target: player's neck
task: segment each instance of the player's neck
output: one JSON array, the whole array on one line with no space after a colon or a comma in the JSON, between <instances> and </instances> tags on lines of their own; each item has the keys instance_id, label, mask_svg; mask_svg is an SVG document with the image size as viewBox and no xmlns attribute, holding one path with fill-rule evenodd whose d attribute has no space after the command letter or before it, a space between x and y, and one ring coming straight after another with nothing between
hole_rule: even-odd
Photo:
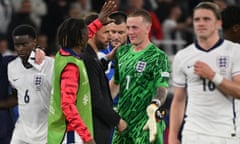
<instances>
[{"instance_id":1,"label":"player's neck","mask_svg":"<svg viewBox=\"0 0 240 144\"><path fill-rule=\"evenodd\" d=\"M80 54L82 50L82 48L77 47L73 47L72 50L73 51L77 54Z\"/></svg>"},{"instance_id":2,"label":"player's neck","mask_svg":"<svg viewBox=\"0 0 240 144\"><path fill-rule=\"evenodd\" d=\"M133 51L137 52L140 51L145 50L143 49L147 48L148 44L150 43L149 39L144 40L142 43L141 43L133 45Z\"/></svg>"},{"instance_id":3,"label":"player's neck","mask_svg":"<svg viewBox=\"0 0 240 144\"><path fill-rule=\"evenodd\" d=\"M207 50L211 48L219 41L220 37L218 34L217 36L212 37L214 36L207 38L200 38L198 39L198 43L203 49Z\"/></svg>"},{"instance_id":4,"label":"player's neck","mask_svg":"<svg viewBox=\"0 0 240 144\"><path fill-rule=\"evenodd\" d=\"M23 66L27 69L34 67L29 63L27 59L21 59L22 61Z\"/></svg>"}]
</instances>

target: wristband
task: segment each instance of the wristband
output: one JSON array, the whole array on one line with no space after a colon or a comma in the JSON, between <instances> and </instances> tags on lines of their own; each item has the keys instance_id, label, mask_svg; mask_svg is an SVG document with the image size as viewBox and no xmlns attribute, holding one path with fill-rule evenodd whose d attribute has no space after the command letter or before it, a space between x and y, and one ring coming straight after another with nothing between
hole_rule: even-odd
<instances>
[{"instance_id":1,"label":"wristband","mask_svg":"<svg viewBox=\"0 0 240 144\"><path fill-rule=\"evenodd\" d=\"M158 108L161 106L161 101L158 99L152 99L151 104L155 104Z\"/></svg>"},{"instance_id":2,"label":"wristband","mask_svg":"<svg viewBox=\"0 0 240 144\"><path fill-rule=\"evenodd\" d=\"M212 82L217 86L221 84L224 78L223 77L223 76L217 73L215 73L214 78L213 76Z\"/></svg>"}]
</instances>

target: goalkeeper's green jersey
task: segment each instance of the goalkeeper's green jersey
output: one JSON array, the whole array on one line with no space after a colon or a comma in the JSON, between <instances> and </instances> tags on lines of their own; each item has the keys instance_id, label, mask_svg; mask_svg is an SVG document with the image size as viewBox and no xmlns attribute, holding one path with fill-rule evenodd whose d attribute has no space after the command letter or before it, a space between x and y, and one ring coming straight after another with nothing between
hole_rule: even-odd
<instances>
[{"instance_id":1,"label":"goalkeeper's green jersey","mask_svg":"<svg viewBox=\"0 0 240 144\"><path fill-rule=\"evenodd\" d=\"M147 121L148 118L146 113L146 109L149 104L156 94L156 87L168 87L169 74L170 70L167 55L157 47L151 43L144 50L137 52L133 52L133 45L126 45L118 49L116 56L116 62L114 78L114 82L120 85L120 89L118 107L118 111L121 117L127 122L128 126L127 130L120 135L119 136L116 130L113 140L113 144L123 144L127 143L136 144L147 144L149 140L149 136L148 131L142 131L143 127ZM162 130L165 125L163 121L162 123ZM163 131L158 134L161 135Z\"/></svg>"}]
</instances>

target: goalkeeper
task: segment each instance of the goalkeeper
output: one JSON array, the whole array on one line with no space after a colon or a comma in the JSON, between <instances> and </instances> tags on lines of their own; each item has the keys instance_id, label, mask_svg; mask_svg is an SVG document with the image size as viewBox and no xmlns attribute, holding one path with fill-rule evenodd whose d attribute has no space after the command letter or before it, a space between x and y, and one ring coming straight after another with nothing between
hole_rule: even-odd
<instances>
[{"instance_id":1,"label":"goalkeeper","mask_svg":"<svg viewBox=\"0 0 240 144\"><path fill-rule=\"evenodd\" d=\"M115 144L148 144L152 143L159 144L163 144L163 133L165 129L165 124L163 120L156 122L156 110L165 102L167 91L170 70L167 55L153 44L150 41L148 35L151 28L151 17L147 11L143 10L137 10L127 16L127 33L131 44L118 48L116 55L116 59L114 79L110 81L110 85L111 93L113 97L119 93L118 113L126 121L128 126L126 130L121 133L116 129L114 135L112 143Z\"/></svg>"}]
</instances>

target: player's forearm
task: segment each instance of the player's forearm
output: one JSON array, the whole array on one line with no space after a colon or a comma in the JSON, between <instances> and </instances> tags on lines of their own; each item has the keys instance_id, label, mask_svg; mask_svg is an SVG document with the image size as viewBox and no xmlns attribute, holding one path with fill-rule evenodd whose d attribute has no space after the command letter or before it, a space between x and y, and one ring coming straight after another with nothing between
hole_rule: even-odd
<instances>
[{"instance_id":1,"label":"player's forearm","mask_svg":"<svg viewBox=\"0 0 240 144\"><path fill-rule=\"evenodd\" d=\"M111 95L113 100L115 98L119 92L120 86L117 84L115 84L113 79L111 79L109 83L110 87Z\"/></svg>"},{"instance_id":2,"label":"player's forearm","mask_svg":"<svg viewBox=\"0 0 240 144\"><path fill-rule=\"evenodd\" d=\"M169 135L169 139L177 139L178 137L179 130L183 121L184 116L185 102L181 102L173 100L171 105L170 112L170 122Z\"/></svg>"},{"instance_id":3,"label":"player's forearm","mask_svg":"<svg viewBox=\"0 0 240 144\"><path fill-rule=\"evenodd\" d=\"M156 99L160 101L161 105L165 103L167 96L168 91L166 87L158 87L156 91L156 96L153 98Z\"/></svg>"},{"instance_id":4,"label":"player's forearm","mask_svg":"<svg viewBox=\"0 0 240 144\"><path fill-rule=\"evenodd\" d=\"M218 89L223 93L226 95L229 95L235 98L240 99L240 82L239 80L235 82L235 81L228 80L224 78L222 82L220 82L222 83L218 85Z\"/></svg>"},{"instance_id":5,"label":"player's forearm","mask_svg":"<svg viewBox=\"0 0 240 144\"><path fill-rule=\"evenodd\" d=\"M185 88L175 87L174 90L174 94L170 109L170 123L169 140L177 139L180 127L181 127L183 120L185 111L186 95L186 90Z\"/></svg>"}]
</instances>

